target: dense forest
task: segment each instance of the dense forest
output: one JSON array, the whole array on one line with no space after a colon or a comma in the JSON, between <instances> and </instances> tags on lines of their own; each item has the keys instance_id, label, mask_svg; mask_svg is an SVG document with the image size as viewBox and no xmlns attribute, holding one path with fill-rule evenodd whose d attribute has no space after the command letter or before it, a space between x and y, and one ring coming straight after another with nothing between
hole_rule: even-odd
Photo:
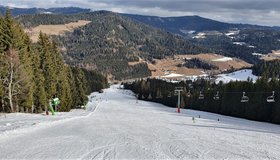
<instances>
[{"instance_id":1,"label":"dense forest","mask_svg":"<svg viewBox=\"0 0 280 160\"><path fill-rule=\"evenodd\" d=\"M220 83L218 84L211 84L207 81L202 79L194 82L188 81L177 83L172 83L157 79L138 80L132 83L128 83L124 85L126 89L130 89L135 92L139 99L147 100L161 103L168 106L173 107L177 107L177 96L173 94L175 87L183 87L184 89L181 96L181 104L182 108L192 109L211 112L226 115L244 118L253 120L269 122L280 124L280 81L275 78L269 79L265 76L263 76L254 83L249 79L245 82L231 82L227 84Z\"/></svg>"},{"instance_id":2,"label":"dense forest","mask_svg":"<svg viewBox=\"0 0 280 160\"><path fill-rule=\"evenodd\" d=\"M50 98L54 95L60 98L61 102L59 109L59 111L67 111L79 105L86 103L87 99L86 95L93 91L106 87L107 83L106 77L94 71L90 71L76 67L72 67L64 63L63 57L56 42L51 40L44 34L40 33L38 42L36 44L32 44L30 39L21 26L17 22L12 19L9 9L4 17L0 16L0 88L0 112L33 112L38 113L44 111L48 107Z\"/></svg>"},{"instance_id":3,"label":"dense forest","mask_svg":"<svg viewBox=\"0 0 280 160\"><path fill-rule=\"evenodd\" d=\"M61 43L58 45L65 48L65 59L67 63L73 66L78 66L95 69L113 75L115 80L120 80L132 78L146 77L152 75L151 74L146 63L141 63L137 65L129 66L128 62L134 61L140 58L146 60L150 58L157 58L159 59L178 54L194 54L206 52L210 52L209 50L194 45L182 38L166 32L132 20L130 18L119 15L119 14L106 11L99 11L95 12L70 15L38 15L20 16L16 18L24 27L31 27L43 24L62 24L80 20L87 20L92 22L84 26L76 29L72 32L67 33L63 36L53 37Z\"/></svg>"},{"instance_id":4,"label":"dense forest","mask_svg":"<svg viewBox=\"0 0 280 160\"><path fill-rule=\"evenodd\" d=\"M273 77L275 77L279 79L280 77L280 60L275 60L271 61L261 61L261 62L257 64L252 67L253 73L254 75L261 76L262 74L266 74L266 76Z\"/></svg>"},{"instance_id":5,"label":"dense forest","mask_svg":"<svg viewBox=\"0 0 280 160\"><path fill-rule=\"evenodd\" d=\"M147 16L139 15L123 14L123 15L131 18L143 23L148 24L154 27L159 28L177 35L179 35L192 42L196 45L207 48L211 48L213 52L231 57L235 57L240 58L250 63L256 64L260 60L251 53L259 53L266 54L271 52L271 50L278 50L280 47L280 28L278 27L258 26L260 25L241 24L225 23L201 17L197 16L170 17L165 17ZM193 38L197 33L201 32L208 33L212 31L220 34L209 34L204 38ZM239 30L240 32L236 35L230 37L225 34L233 30ZM247 45L236 45L232 42L243 42Z\"/></svg>"},{"instance_id":6,"label":"dense forest","mask_svg":"<svg viewBox=\"0 0 280 160\"><path fill-rule=\"evenodd\" d=\"M195 44L204 47L211 47L214 52L224 55L232 57L236 57L244 60L250 63L256 64L261 61L255 56L251 53L256 53L267 54L272 52L272 50L278 50L280 47L280 31L273 29L261 29L247 28L245 29L240 29L239 34L231 38L223 34L221 35L210 35L203 39L192 39L191 41ZM245 44L240 45L234 44L234 42L241 42Z\"/></svg>"}]
</instances>

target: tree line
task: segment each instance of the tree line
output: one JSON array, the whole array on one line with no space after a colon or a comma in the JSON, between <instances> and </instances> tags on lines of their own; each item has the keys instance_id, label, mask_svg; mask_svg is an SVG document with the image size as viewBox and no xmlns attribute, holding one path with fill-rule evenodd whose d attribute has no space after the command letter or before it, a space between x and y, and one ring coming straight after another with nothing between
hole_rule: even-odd
<instances>
[{"instance_id":1,"label":"tree line","mask_svg":"<svg viewBox=\"0 0 280 160\"><path fill-rule=\"evenodd\" d=\"M263 74L265 74L270 77L273 77L280 78L280 69L279 71L280 65L280 60L264 61L264 60L260 62L261 63L255 64L252 68L253 72L251 72L255 75L258 75L259 76Z\"/></svg>"},{"instance_id":2,"label":"tree line","mask_svg":"<svg viewBox=\"0 0 280 160\"><path fill-rule=\"evenodd\" d=\"M254 84L250 78L249 80L244 82L231 82L225 85L221 82L217 84L211 83L207 80L201 79L194 82L190 81L185 81L178 83L172 83L157 79L138 80L132 83L127 83L124 85L126 89L130 89L135 92L139 99L147 100L157 102L172 107L177 107L177 96L173 94L175 87L183 87L184 89L181 96L181 104L182 108L186 108L216 113L231 116L244 118L254 120L268 122L280 124L280 81L275 78L270 79L266 76L262 76L262 78L258 79ZM216 94L219 98L215 98Z\"/></svg>"},{"instance_id":3,"label":"tree line","mask_svg":"<svg viewBox=\"0 0 280 160\"><path fill-rule=\"evenodd\" d=\"M104 76L96 72L70 66L64 63L63 57L56 42L48 38L47 34L40 33L37 44L32 44L30 39L23 29L16 21L12 19L10 11L8 9L5 16L0 16L0 97L0 112L33 112L38 113L46 110L49 104L49 100L55 95L60 98L61 102L59 111L68 111L78 105L82 105L88 100L86 95L93 91L106 87L107 81Z\"/></svg>"}]
</instances>

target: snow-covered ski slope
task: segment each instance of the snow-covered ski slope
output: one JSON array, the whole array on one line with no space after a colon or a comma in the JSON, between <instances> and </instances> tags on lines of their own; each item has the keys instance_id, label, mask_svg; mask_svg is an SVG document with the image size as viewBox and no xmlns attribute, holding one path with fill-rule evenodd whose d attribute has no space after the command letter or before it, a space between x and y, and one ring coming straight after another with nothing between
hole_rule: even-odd
<instances>
[{"instance_id":1,"label":"snow-covered ski slope","mask_svg":"<svg viewBox=\"0 0 280 160\"><path fill-rule=\"evenodd\" d=\"M110 89L106 89L104 93L97 96L101 100L94 112L86 112L89 114L74 118L66 120L51 121L46 125L35 125L21 129L11 130L0 133L0 159L280 159L280 126L272 124L251 121L208 113L190 110L182 110L181 114L176 113L176 109L166 107L162 105L154 103L136 100L130 91L116 89L113 85Z\"/></svg>"}]
</instances>

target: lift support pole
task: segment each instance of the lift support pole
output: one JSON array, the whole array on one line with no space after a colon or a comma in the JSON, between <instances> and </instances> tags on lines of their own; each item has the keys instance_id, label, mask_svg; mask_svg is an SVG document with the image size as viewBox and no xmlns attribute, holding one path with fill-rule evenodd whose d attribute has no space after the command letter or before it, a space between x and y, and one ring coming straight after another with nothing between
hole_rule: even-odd
<instances>
[{"instance_id":1,"label":"lift support pole","mask_svg":"<svg viewBox=\"0 0 280 160\"><path fill-rule=\"evenodd\" d=\"M181 102L180 97L181 99L181 94L179 94L183 91L183 87L175 87L175 94L178 95L178 100L177 105L178 109L178 113L180 113L180 108Z\"/></svg>"}]
</instances>

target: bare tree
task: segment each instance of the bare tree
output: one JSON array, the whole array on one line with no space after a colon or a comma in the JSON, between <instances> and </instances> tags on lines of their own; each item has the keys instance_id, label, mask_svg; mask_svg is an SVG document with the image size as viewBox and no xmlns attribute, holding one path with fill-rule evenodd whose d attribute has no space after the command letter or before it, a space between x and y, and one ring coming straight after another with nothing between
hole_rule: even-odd
<instances>
[{"instance_id":1,"label":"bare tree","mask_svg":"<svg viewBox=\"0 0 280 160\"><path fill-rule=\"evenodd\" d=\"M4 60L4 64L5 63L3 66L5 67L6 71L4 75L1 79L4 86L5 91L6 95L5 95L9 102L8 102L10 106L10 111L13 112L15 111L14 106L13 99L14 97L19 95L19 94L23 93L24 87L25 89L24 85L26 85L27 75L25 71L24 70L23 65L21 65L19 58L19 56L15 50L13 49L9 49L6 53Z\"/></svg>"}]
</instances>

